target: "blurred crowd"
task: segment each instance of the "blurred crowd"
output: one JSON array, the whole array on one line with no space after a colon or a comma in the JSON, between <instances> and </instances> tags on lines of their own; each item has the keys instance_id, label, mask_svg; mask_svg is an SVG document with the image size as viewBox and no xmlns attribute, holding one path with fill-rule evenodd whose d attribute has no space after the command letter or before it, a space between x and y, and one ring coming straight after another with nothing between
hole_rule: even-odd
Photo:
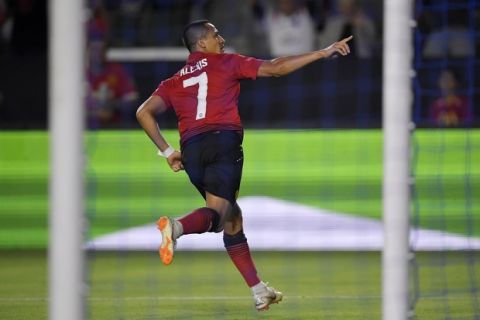
<instances>
[{"instance_id":1,"label":"blurred crowd","mask_svg":"<svg viewBox=\"0 0 480 320\"><path fill-rule=\"evenodd\" d=\"M180 0L86 0L89 10L89 36L98 37L101 33L108 45L117 47L140 46L181 46L180 35L184 25L193 20L206 18L212 21L219 29L231 48L237 52L262 57L296 53L321 48L342 37L353 34L354 38L352 45L356 57L367 58L381 55L383 0ZM468 10L446 10L427 9L439 4L434 0L422 0L423 9L416 12L416 18L422 37L422 53L427 57L466 57L474 55L479 49L480 43L471 32L472 26L480 26L480 9L477 5L474 9L476 13L473 21ZM5 54L7 47L19 51L35 48L45 48L46 38L46 26L47 16L46 14L48 0L0 0L0 52Z\"/></svg>"},{"instance_id":2,"label":"blurred crowd","mask_svg":"<svg viewBox=\"0 0 480 320\"><path fill-rule=\"evenodd\" d=\"M126 126L139 99L134 78L124 65L107 61L105 53L108 47L183 46L180 39L184 27L188 22L198 19L208 19L216 25L232 51L261 58L275 57L301 53L322 48L344 37L353 35L351 59L370 59L381 58L382 50L383 0L86 0L88 5L87 62L88 95L86 101L90 127L95 128L122 125ZM474 16L467 10L441 10L434 6L439 3L434 0L421 0L422 6L416 6L417 38L416 55L426 59L461 59L475 57L476 52L480 52L480 42L474 30L480 25L480 7L476 6ZM39 52L45 54L47 47L47 0L0 0L0 57L27 57ZM432 96L428 113L431 121L438 124L451 125L460 124L471 117L465 99L450 99L439 100ZM453 92L462 91L462 77L457 69L436 70L436 79L432 82L438 93L438 97L451 96ZM2 101L2 93L0 89L0 112ZM455 101L453 109L446 107L452 105L451 101Z\"/></svg>"},{"instance_id":3,"label":"blurred crowd","mask_svg":"<svg viewBox=\"0 0 480 320\"><path fill-rule=\"evenodd\" d=\"M214 23L227 41L228 46L237 52L260 57L268 57L299 53L321 48L343 37L353 34L354 38L352 45L355 55L360 58L369 58L381 54L380 38L382 6L382 0L212 0L179 0L175 1L163 0L90 0L90 4L92 19L90 29L96 32L103 30L108 34L108 43L114 46L181 46L180 36L183 26L190 21L200 19L208 19Z\"/></svg>"}]
</instances>

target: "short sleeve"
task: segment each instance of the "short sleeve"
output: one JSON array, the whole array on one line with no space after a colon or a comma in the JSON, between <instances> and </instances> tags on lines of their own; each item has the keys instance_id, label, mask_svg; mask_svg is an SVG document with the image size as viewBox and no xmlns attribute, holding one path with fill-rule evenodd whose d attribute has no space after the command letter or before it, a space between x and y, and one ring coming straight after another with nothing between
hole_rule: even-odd
<instances>
[{"instance_id":1,"label":"short sleeve","mask_svg":"<svg viewBox=\"0 0 480 320\"><path fill-rule=\"evenodd\" d=\"M263 61L259 59L245 56L237 54L231 54L231 60L232 68L235 72L237 79L250 79L254 80L257 78L258 70Z\"/></svg>"},{"instance_id":2,"label":"short sleeve","mask_svg":"<svg viewBox=\"0 0 480 320\"><path fill-rule=\"evenodd\" d=\"M162 81L152 95L155 95L161 97L163 101L164 101L168 108L172 107L171 100L170 100L169 80L166 80Z\"/></svg>"}]
</instances>

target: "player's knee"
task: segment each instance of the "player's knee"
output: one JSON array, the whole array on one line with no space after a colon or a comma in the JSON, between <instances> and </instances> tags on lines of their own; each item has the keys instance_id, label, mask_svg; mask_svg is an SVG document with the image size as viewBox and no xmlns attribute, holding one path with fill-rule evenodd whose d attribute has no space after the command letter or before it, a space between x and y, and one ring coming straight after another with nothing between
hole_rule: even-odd
<instances>
[{"instance_id":1,"label":"player's knee","mask_svg":"<svg viewBox=\"0 0 480 320\"><path fill-rule=\"evenodd\" d=\"M211 230L210 232L218 233L223 231L225 222L224 215L217 213L217 218L214 222L213 220Z\"/></svg>"},{"instance_id":2,"label":"player's knee","mask_svg":"<svg viewBox=\"0 0 480 320\"><path fill-rule=\"evenodd\" d=\"M235 206L230 207L230 208L226 213L226 221L231 222L237 223L241 221L242 219L242 211L238 204L233 205Z\"/></svg>"},{"instance_id":3,"label":"player's knee","mask_svg":"<svg viewBox=\"0 0 480 320\"><path fill-rule=\"evenodd\" d=\"M224 225L222 224L218 224L216 228L214 229L212 225L212 230L211 232L219 233L223 231L224 231Z\"/></svg>"},{"instance_id":4,"label":"player's knee","mask_svg":"<svg viewBox=\"0 0 480 320\"><path fill-rule=\"evenodd\" d=\"M233 209L234 211L234 216L237 221L243 221L242 215L242 211L240 207L236 204Z\"/></svg>"},{"instance_id":5,"label":"player's knee","mask_svg":"<svg viewBox=\"0 0 480 320\"><path fill-rule=\"evenodd\" d=\"M223 225L222 221L221 216L217 211L211 208L205 208L211 211L210 212L212 216L211 221L211 225L208 231L209 232L213 232L217 233L223 231Z\"/></svg>"}]
</instances>

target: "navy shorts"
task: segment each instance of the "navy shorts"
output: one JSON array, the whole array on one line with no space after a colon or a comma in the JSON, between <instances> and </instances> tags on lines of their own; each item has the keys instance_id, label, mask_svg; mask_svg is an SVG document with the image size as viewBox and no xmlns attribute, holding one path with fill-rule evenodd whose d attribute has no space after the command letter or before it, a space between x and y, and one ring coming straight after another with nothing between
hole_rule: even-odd
<instances>
[{"instance_id":1,"label":"navy shorts","mask_svg":"<svg viewBox=\"0 0 480 320\"><path fill-rule=\"evenodd\" d=\"M243 162L243 151L242 146L243 132L225 130L223 131L213 131L200 134L193 137L187 140L182 147L182 161L184 168L192 183L198 190L205 199L206 197L205 191L220 197L226 199L234 205L238 196L242 174Z\"/></svg>"}]
</instances>

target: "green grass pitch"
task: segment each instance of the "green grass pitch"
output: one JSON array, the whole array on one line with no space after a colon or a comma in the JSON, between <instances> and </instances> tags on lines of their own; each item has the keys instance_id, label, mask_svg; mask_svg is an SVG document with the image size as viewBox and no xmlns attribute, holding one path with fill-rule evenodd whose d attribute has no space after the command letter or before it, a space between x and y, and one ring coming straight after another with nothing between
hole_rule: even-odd
<instances>
[{"instance_id":1,"label":"green grass pitch","mask_svg":"<svg viewBox=\"0 0 480 320\"><path fill-rule=\"evenodd\" d=\"M89 253L89 294L87 300L87 315L89 319L107 320L114 319L307 319L380 319L381 306L380 293L381 264L379 252L253 252L260 274L285 294L284 301L271 307L269 311L260 313L255 311L249 291L224 252L178 252L173 264L167 267L161 264L155 252L108 253ZM2 250L0 256L0 319L8 320L33 319L47 319L48 296L47 287L46 252L41 250L31 251L26 250L8 251ZM475 310L469 287L471 280L468 276L467 267L460 262L467 258L465 252L445 253L419 253L418 258L420 264L427 264L437 259L447 259L453 263L447 267L422 271L420 284L423 290L428 289L430 296L422 296L417 305L416 312L418 319L427 320L448 319L473 319ZM442 291L443 281L447 281L451 292ZM439 272L447 272L451 277L439 277ZM475 282L480 284L480 274L476 274ZM474 257L478 262L480 254L476 253Z\"/></svg>"},{"instance_id":2,"label":"green grass pitch","mask_svg":"<svg viewBox=\"0 0 480 320\"><path fill-rule=\"evenodd\" d=\"M380 319L380 254L376 252L253 252L261 277L285 292L285 301L272 307L268 313L257 313L254 309L248 290L224 252L179 252L172 267L163 267L155 253L137 252L112 253L89 252L88 267L89 273L88 318L96 319ZM340 130L324 131L246 130L244 145L245 162L241 196L266 195L353 215L381 218L382 136L380 130ZM47 276L45 252L48 238L48 132L0 132L0 319L47 319ZM185 175L170 172L163 159L157 157L155 149L142 131L101 131L86 133L86 213L90 223L88 237L154 221L159 214L180 215L203 203ZM413 207L419 210L419 216L414 218L421 226L468 235L480 236L480 130L418 130L414 138L417 197ZM479 272L475 270L480 258L479 252L418 253L421 295L416 310L419 319L472 319L478 305L471 297L480 284ZM167 131L168 140L175 145L178 138L175 131Z\"/></svg>"}]
</instances>

